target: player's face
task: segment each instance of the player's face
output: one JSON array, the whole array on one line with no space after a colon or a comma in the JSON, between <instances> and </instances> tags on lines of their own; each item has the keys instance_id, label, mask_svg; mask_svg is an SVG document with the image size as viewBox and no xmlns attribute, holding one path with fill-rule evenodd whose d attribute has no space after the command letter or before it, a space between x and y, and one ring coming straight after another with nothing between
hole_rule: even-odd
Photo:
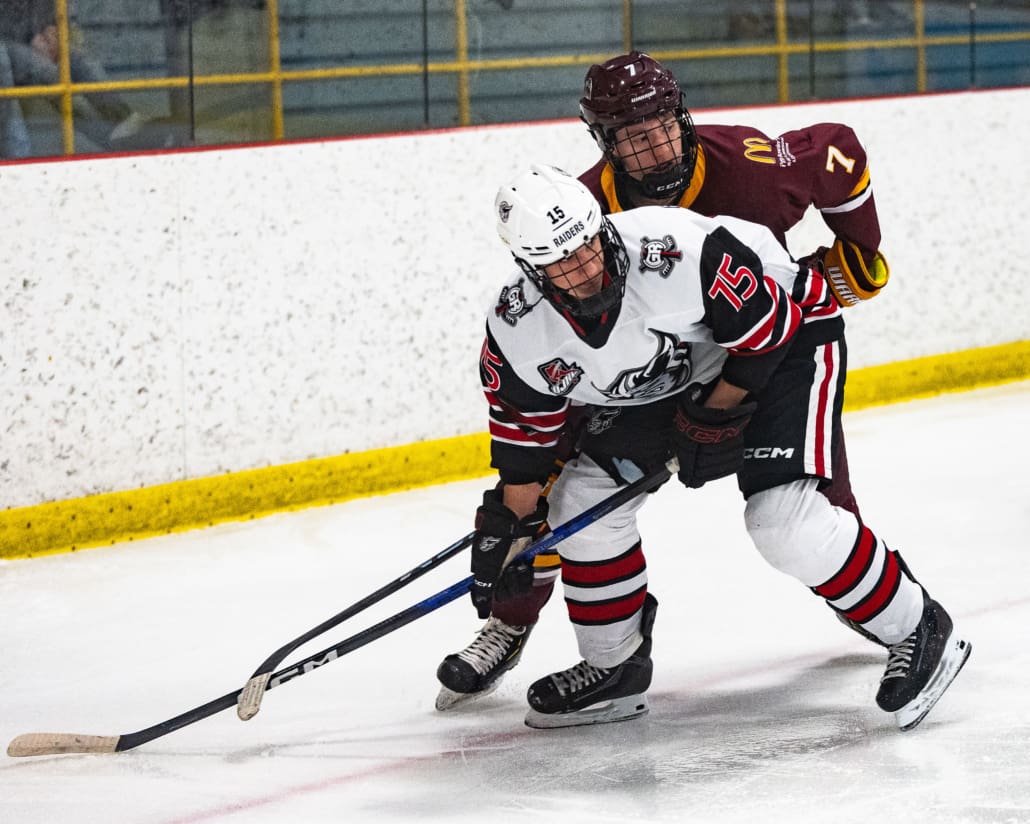
<instances>
[{"instance_id":1,"label":"player's face","mask_svg":"<svg viewBox=\"0 0 1030 824\"><path fill-rule=\"evenodd\" d=\"M618 129L614 133L614 149L628 174L637 179L642 179L646 174L666 169L682 159L682 137L680 125L673 112L665 112Z\"/></svg>"},{"instance_id":2,"label":"player's face","mask_svg":"<svg viewBox=\"0 0 1030 824\"><path fill-rule=\"evenodd\" d=\"M569 257L546 266L542 267L544 273L554 286L580 300L590 297L600 292L604 284L604 258L600 233L590 241L580 247Z\"/></svg>"}]
</instances>

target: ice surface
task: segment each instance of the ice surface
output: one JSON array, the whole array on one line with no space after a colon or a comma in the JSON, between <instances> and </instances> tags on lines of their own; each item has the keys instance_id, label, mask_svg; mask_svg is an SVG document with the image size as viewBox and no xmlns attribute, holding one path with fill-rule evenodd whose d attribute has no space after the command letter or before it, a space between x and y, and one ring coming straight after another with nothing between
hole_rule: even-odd
<instances>
[{"instance_id":1,"label":"ice surface","mask_svg":"<svg viewBox=\"0 0 1030 824\"><path fill-rule=\"evenodd\" d=\"M258 717L244 724L231 709L124 753L0 760L0 821L5 824L100 823L451 821L674 822L1030 822L1030 444L1030 382L848 414L845 419L853 481L866 522L903 555L922 582L947 607L975 650L962 675L918 729L901 734L872 701L886 654L844 629L812 593L762 562L743 531L740 496L731 480L690 491L669 483L643 509L641 522L652 590L660 602L655 634L656 671L649 717L614 725L554 731L532 731L523 725L525 689L533 679L579 660L560 597L551 598L523 660L497 692L466 712L434 712L436 665L443 655L464 646L480 623L464 599L268 694ZM272 651L466 534L485 478L74 554L0 564L0 744L26 732L133 733L240 687ZM465 577L464 555L290 657L314 652Z\"/></svg>"}]
</instances>

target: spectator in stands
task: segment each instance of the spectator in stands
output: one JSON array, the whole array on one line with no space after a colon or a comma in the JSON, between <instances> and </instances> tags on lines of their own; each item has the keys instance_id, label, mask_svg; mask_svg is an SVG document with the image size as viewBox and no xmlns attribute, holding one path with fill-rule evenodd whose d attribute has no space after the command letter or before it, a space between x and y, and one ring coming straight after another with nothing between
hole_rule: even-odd
<instances>
[{"instance_id":1,"label":"spectator in stands","mask_svg":"<svg viewBox=\"0 0 1030 824\"><path fill-rule=\"evenodd\" d=\"M27 156L31 150L29 138L22 114L19 102L16 98L0 98L0 158L17 158ZM0 88L13 88L15 84L9 55L5 42L0 39Z\"/></svg>"},{"instance_id":2,"label":"spectator in stands","mask_svg":"<svg viewBox=\"0 0 1030 824\"><path fill-rule=\"evenodd\" d=\"M59 82L60 47L53 0L0 0L0 87L53 85ZM99 147L106 150L126 150L158 147L163 144L158 136L146 133L144 121L119 94L108 91L87 93L74 101L74 126ZM0 156L10 158L24 157L32 152L19 101L13 98L0 99ZM101 82L107 78L102 65L83 51L81 33L72 25L69 60L71 80L76 83Z\"/></svg>"}]
</instances>

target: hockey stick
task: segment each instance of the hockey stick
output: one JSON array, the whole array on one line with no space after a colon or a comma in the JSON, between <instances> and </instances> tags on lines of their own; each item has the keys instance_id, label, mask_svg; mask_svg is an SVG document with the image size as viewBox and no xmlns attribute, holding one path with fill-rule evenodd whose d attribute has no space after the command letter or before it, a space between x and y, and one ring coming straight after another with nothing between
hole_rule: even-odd
<instances>
[{"instance_id":1,"label":"hockey stick","mask_svg":"<svg viewBox=\"0 0 1030 824\"><path fill-rule=\"evenodd\" d=\"M267 685L275 670L289 654L304 644L400 589L456 554L472 543L474 531L378 590L281 647L262 662L243 687L237 703L237 716L245 721L255 716L259 710ZM546 497L564 462L558 461L542 493Z\"/></svg>"},{"instance_id":2,"label":"hockey stick","mask_svg":"<svg viewBox=\"0 0 1030 824\"><path fill-rule=\"evenodd\" d=\"M86 754L120 752L142 745L235 705L242 691L236 690L160 723L136 732L114 736L85 735L61 733L30 733L17 736L8 744L7 755L14 757L77 753ZM269 680L266 689L270 690L367 644L460 597L470 587L471 577L331 647L314 654L291 666L274 673Z\"/></svg>"},{"instance_id":3,"label":"hockey stick","mask_svg":"<svg viewBox=\"0 0 1030 824\"><path fill-rule=\"evenodd\" d=\"M135 732L112 736L84 735L69 733L30 733L17 736L8 744L7 755L18 757L76 753L85 754L121 752L140 746L233 706L242 692L241 688L158 724ZM469 591L473 578L469 576L463 580L351 637L273 674L266 685L267 691L324 665L450 603ZM518 557L528 559L543 551L550 549L573 534L595 522L637 495L662 483L678 470L674 457L664 467L619 489L610 496L554 530Z\"/></svg>"},{"instance_id":4,"label":"hockey stick","mask_svg":"<svg viewBox=\"0 0 1030 824\"><path fill-rule=\"evenodd\" d=\"M374 592L279 648L263 661L241 690L237 704L237 716L245 722L257 714L267 685L275 670L289 654L304 644L399 590L458 553L471 544L475 533L469 534Z\"/></svg>"}]
</instances>

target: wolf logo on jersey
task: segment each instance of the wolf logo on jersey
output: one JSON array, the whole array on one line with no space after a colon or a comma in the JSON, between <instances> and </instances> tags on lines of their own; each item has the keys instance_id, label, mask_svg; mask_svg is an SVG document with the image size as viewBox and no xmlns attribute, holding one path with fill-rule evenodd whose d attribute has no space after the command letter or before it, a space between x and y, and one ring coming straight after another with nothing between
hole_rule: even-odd
<instances>
[{"instance_id":1,"label":"wolf logo on jersey","mask_svg":"<svg viewBox=\"0 0 1030 824\"><path fill-rule=\"evenodd\" d=\"M595 387L606 397L613 400L634 400L671 394L687 384L691 373L690 354L691 348L689 343L681 340L673 334L654 329L647 330L658 338L658 351L644 366L622 371L607 388Z\"/></svg>"}]
</instances>

